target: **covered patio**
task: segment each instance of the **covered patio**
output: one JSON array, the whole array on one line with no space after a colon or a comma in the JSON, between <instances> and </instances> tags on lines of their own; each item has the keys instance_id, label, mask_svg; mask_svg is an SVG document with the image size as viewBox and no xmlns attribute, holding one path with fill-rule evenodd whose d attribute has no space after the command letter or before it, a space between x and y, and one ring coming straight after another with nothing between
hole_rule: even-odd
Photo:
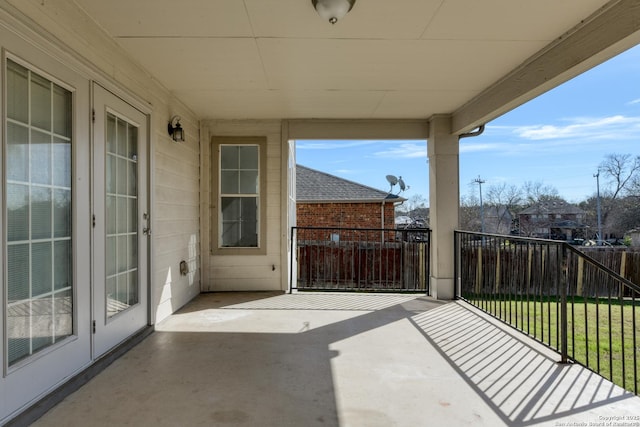
<instances>
[{"instance_id":1,"label":"covered patio","mask_svg":"<svg viewBox=\"0 0 640 427\"><path fill-rule=\"evenodd\" d=\"M150 425L231 424L264 425L419 425L430 418L446 424L473 423L521 425L577 419L598 422L602 416L638 413L638 400L578 366L557 366L555 354L495 324L455 299L454 230L459 226L459 138L476 136L486 123L640 42L640 2L636 0L401 0L360 0L335 26L316 12L312 0L0 0L2 154L0 307L0 424L30 422L73 387L115 360L114 364L40 421L44 425L97 423ZM295 143L299 140L425 140L428 153L431 241L428 296L287 294L295 268L290 233L295 225Z\"/></svg>"},{"instance_id":2,"label":"covered patio","mask_svg":"<svg viewBox=\"0 0 640 427\"><path fill-rule=\"evenodd\" d=\"M558 364L558 354L462 302L442 302L428 297L402 294L226 293L202 295L156 326L156 332L38 420L33 426L81 425L91 419L91 425L182 426L425 426L429 425L524 426L593 425L614 421L636 422L640 409L640 399L580 366Z\"/></svg>"}]
</instances>

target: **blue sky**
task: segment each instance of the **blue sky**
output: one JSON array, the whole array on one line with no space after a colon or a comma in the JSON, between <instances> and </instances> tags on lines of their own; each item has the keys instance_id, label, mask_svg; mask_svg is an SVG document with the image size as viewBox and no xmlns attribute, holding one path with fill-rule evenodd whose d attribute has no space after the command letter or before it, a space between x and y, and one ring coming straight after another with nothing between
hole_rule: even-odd
<instances>
[{"instance_id":1,"label":"blue sky","mask_svg":"<svg viewBox=\"0 0 640 427\"><path fill-rule=\"evenodd\" d=\"M505 183L520 186L528 181L539 182L556 187L560 196L572 202L580 202L596 192L596 181L593 175L606 155L610 153L640 155L640 46L637 46L487 124L484 134L478 137L462 139L460 147L460 191L463 196L478 189L471 182L480 175L487 186ZM428 167L425 141L297 141L297 163L386 191L390 188L384 176L388 174L401 176L410 188L401 195L408 198L418 193L428 200ZM607 183L601 182L601 189Z\"/></svg>"}]
</instances>

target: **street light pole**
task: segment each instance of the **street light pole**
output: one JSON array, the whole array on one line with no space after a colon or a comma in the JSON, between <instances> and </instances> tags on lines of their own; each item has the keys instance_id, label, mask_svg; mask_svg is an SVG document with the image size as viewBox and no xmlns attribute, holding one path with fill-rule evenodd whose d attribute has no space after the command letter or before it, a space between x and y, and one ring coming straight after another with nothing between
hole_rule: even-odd
<instances>
[{"instance_id":1,"label":"street light pole","mask_svg":"<svg viewBox=\"0 0 640 427\"><path fill-rule=\"evenodd\" d=\"M486 181L482 180L479 175L478 178L473 181L479 185L479 196L480 204L481 226L481 232L484 233L485 231L484 211L483 207L482 190L482 186Z\"/></svg>"},{"instance_id":2,"label":"street light pole","mask_svg":"<svg viewBox=\"0 0 640 427\"><path fill-rule=\"evenodd\" d=\"M597 221L598 233L597 244L599 247L602 243L602 236L601 213L601 204L600 195L599 178L600 172L599 168L597 173L593 175L596 179L597 183Z\"/></svg>"}]
</instances>

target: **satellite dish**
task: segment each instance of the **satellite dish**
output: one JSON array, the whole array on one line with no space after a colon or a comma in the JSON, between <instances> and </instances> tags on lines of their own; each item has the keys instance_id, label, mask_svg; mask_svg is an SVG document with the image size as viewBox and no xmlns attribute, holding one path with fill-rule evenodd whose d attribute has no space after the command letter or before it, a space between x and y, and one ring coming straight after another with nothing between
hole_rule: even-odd
<instances>
[{"instance_id":1,"label":"satellite dish","mask_svg":"<svg viewBox=\"0 0 640 427\"><path fill-rule=\"evenodd\" d=\"M389 183L391 187L390 188L389 192L390 194L392 190L394 185L395 185L398 183L398 179L396 176L392 175L386 175L386 178Z\"/></svg>"},{"instance_id":2,"label":"satellite dish","mask_svg":"<svg viewBox=\"0 0 640 427\"><path fill-rule=\"evenodd\" d=\"M393 186L397 184L399 184L400 190L398 194L403 191L405 191L407 187L401 176L397 177L393 175L386 175L387 180L391 186L389 193L393 190Z\"/></svg>"}]
</instances>

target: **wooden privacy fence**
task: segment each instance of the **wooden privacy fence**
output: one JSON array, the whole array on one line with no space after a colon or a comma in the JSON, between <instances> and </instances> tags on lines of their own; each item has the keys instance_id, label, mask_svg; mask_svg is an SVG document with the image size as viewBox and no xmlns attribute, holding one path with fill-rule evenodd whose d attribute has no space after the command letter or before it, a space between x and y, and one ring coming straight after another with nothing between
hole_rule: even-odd
<instances>
[{"instance_id":1,"label":"wooden privacy fence","mask_svg":"<svg viewBox=\"0 0 640 427\"><path fill-rule=\"evenodd\" d=\"M460 250L460 268L467 271L467 277L473 277L475 283L474 290L481 293L487 286L510 290L512 294L535 293L544 286L551 295L557 295L557 279L555 275L560 269L558 264L562 258L558 254L562 247L563 242L546 244L526 243L506 238L497 244L489 237L484 242L476 241L467 242L468 246L474 250ZM593 268L584 258L570 254L566 257L567 273L573 284L572 291L576 296L589 297L608 295L612 290L607 277L601 270ZM582 252L632 282L640 285L640 248L576 247ZM629 288L617 287L612 296L629 296Z\"/></svg>"},{"instance_id":2,"label":"wooden privacy fence","mask_svg":"<svg viewBox=\"0 0 640 427\"><path fill-rule=\"evenodd\" d=\"M418 292L428 292L430 250L428 229L408 229L403 230L389 229L350 229L338 228L294 227L292 231L292 265L296 269L291 271L292 283L289 289L306 290L359 291Z\"/></svg>"},{"instance_id":3,"label":"wooden privacy fence","mask_svg":"<svg viewBox=\"0 0 640 427\"><path fill-rule=\"evenodd\" d=\"M640 247L577 247L583 252L589 256L632 282L640 285Z\"/></svg>"}]
</instances>

